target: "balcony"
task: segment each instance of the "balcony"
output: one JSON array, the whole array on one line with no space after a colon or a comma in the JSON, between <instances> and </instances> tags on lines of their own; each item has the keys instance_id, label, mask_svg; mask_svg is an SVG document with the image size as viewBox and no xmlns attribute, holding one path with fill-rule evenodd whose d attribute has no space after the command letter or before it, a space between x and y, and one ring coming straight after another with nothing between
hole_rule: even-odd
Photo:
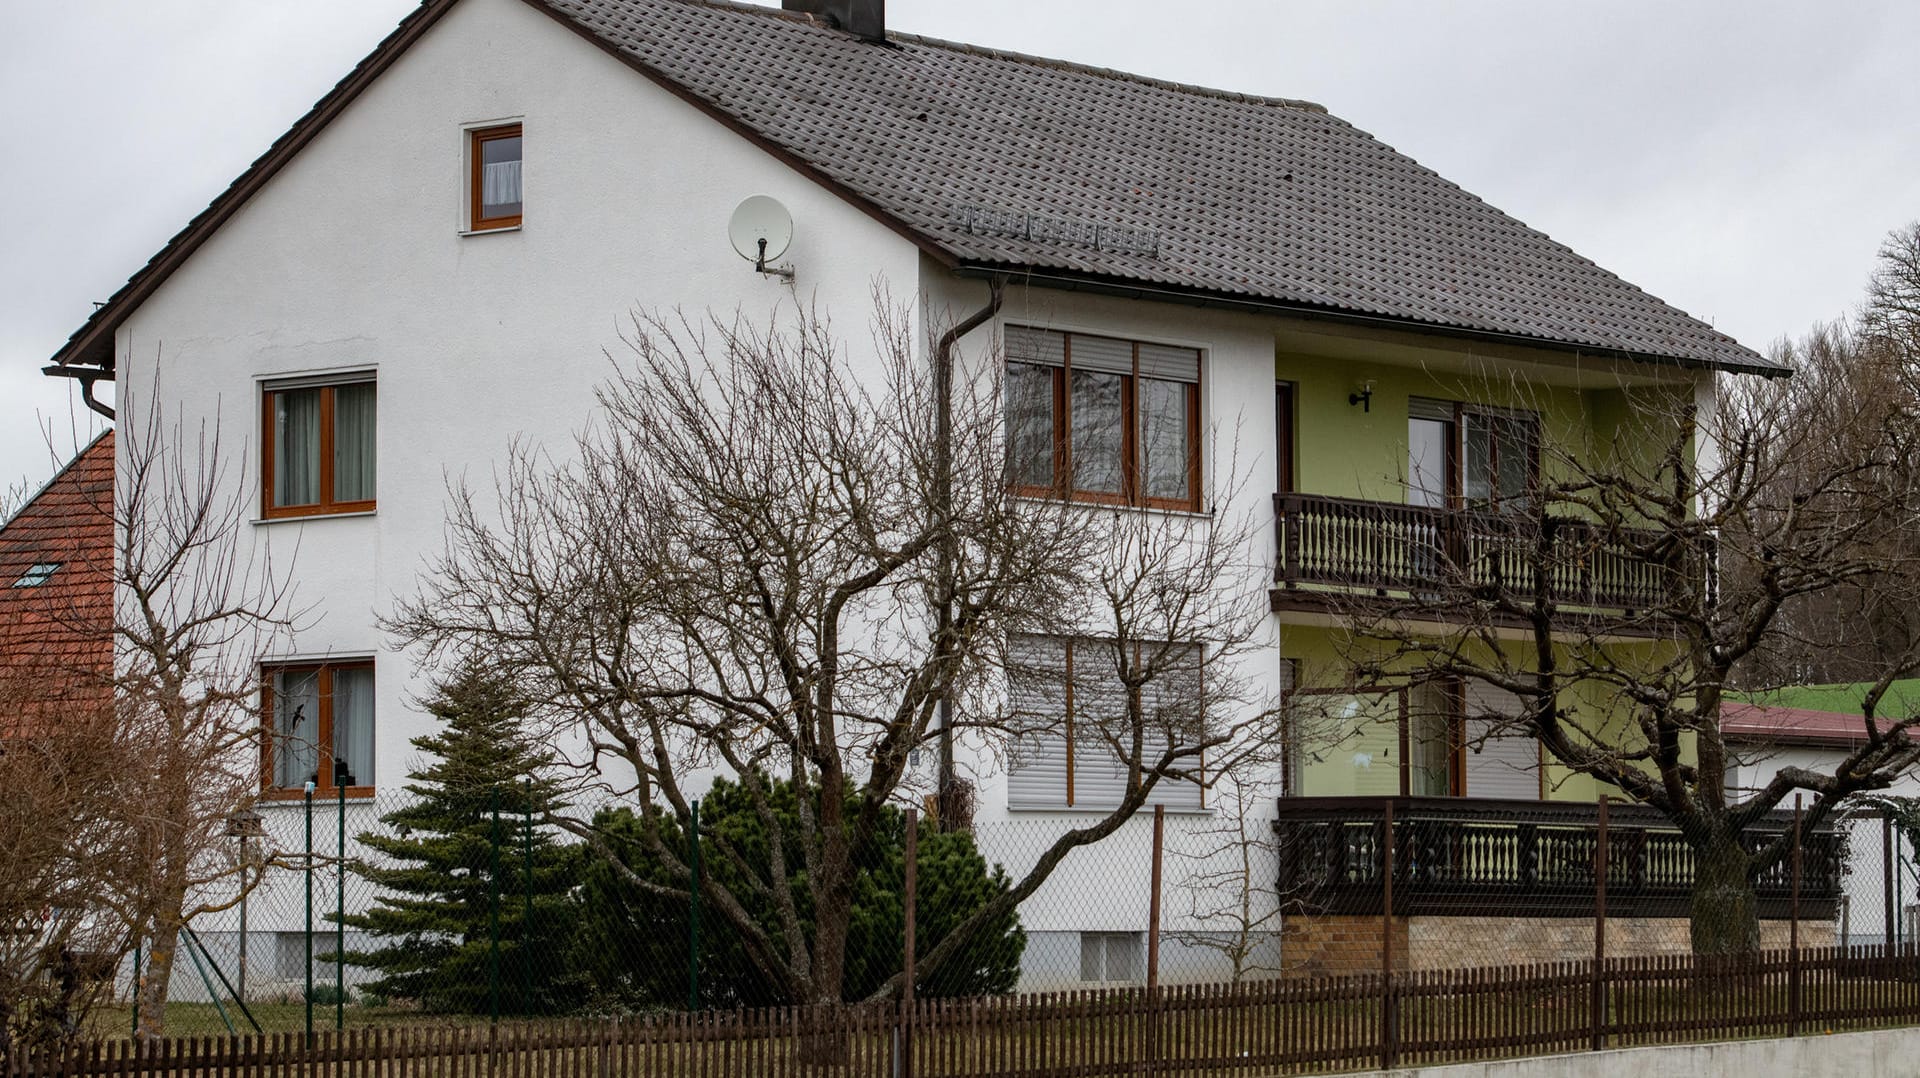
<instances>
[{"instance_id":1,"label":"balcony","mask_svg":"<svg viewBox=\"0 0 1920 1078\"><path fill-rule=\"evenodd\" d=\"M1397 797L1393 801L1393 911L1396 915L1592 917L1594 909L1594 856L1598 838L1596 806L1584 803ZM1376 798L1282 797L1275 827L1280 854L1279 891L1291 908L1315 913L1380 914L1383 906L1384 800ZM1609 810L1606 904L1610 917L1686 917L1694 879L1693 853L1676 829L1657 812L1644 806L1618 805ZM1804 920L1833 919L1840 896L1844 838L1832 830L1808 832L1803 849L1799 915ZM1785 920L1793 908L1791 868L1785 860L1755 881L1760 917ZM1746 847L1755 851L1791 827L1791 814L1776 813L1746 832Z\"/></svg>"},{"instance_id":2,"label":"balcony","mask_svg":"<svg viewBox=\"0 0 1920 1078\"><path fill-rule=\"evenodd\" d=\"M1280 551L1272 600L1273 610L1344 609L1384 601L1417 616L1423 606L1440 612L1461 598L1509 594L1530 606L1538 588L1555 607L1591 619L1603 619L1636 636L1653 633L1660 609L1670 608L1676 589L1706 573L1682 568L1688 560L1672 556L1680 548L1656 532L1604 528L1576 519L1554 519L1542 534L1533 517L1289 493L1274 496ZM1694 563L1710 567L1710 556Z\"/></svg>"}]
</instances>

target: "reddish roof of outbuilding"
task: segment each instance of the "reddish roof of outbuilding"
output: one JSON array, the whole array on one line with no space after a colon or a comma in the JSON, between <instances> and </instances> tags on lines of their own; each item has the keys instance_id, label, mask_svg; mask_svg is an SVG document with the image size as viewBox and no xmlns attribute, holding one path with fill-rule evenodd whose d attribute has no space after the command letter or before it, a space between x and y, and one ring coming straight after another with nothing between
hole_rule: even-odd
<instances>
[{"instance_id":1,"label":"reddish roof of outbuilding","mask_svg":"<svg viewBox=\"0 0 1920 1078\"><path fill-rule=\"evenodd\" d=\"M27 706L0 707L0 736L18 732L21 727L77 707L95 708L108 702L112 659L114 436L109 430L89 445L0 528L0 679L30 693Z\"/></svg>"},{"instance_id":2,"label":"reddish roof of outbuilding","mask_svg":"<svg viewBox=\"0 0 1920 1078\"><path fill-rule=\"evenodd\" d=\"M1770 705L1728 702L1721 706L1721 729L1724 737L1794 743L1848 744L1864 741L1866 737L1865 723L1862 715Z\"/></svg>"}]
</instances>

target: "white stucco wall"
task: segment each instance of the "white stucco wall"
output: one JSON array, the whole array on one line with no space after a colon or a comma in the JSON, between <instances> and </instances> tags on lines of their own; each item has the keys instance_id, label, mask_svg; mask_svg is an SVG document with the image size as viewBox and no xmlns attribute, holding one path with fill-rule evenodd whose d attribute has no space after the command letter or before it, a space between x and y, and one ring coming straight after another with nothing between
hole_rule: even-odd
<instances>
[{"instance_id":1,"label":"white stucco wall","mask_svg":"<svg viewBox=\"0 0 1920 1078\"><path fill-rule=\"evenodd\" d=\"M372 516L249 523L250 539L290 568L307 619L276 659L376 656L376 786L391 792L404 780L427 722L415 705L427 688L412 656L393 652L376 619L413 590L424 559L441 547L447 480L465 478L484 492L516 439L561 453L584 422L630 308L736 311L761 320L781 304L810 303L831 314L856 361L872 348L865 331L876 281L937 325L964 317L985 300L985 285L952 279L902 238L517 0L468 0L454 9L242 209L125 322L116 340L123 414L136 425L156 391L169 423L220 423L228 455L250 457L228 474L256 501L261 379L374 367L379 381L378 510ZM1203 349L1209 474L1236 470L1240 499L1220 510L1260 515L1246 558L1251 575L1267 572L1270 538L1272 333L1258 318L1011 287L1003 320L1192 345ZM465 129L511 119L525 125L525 225L519 231L462 236ZM1144 902L1105 881L1145 877L1144 850L1133 833L1109 855L1081 855L1049 889L1049 901L1076 923L1144 926ZM778 197L794 215L793 286L753 274L725 239L730 211L752 193ZM296 876L256 893L251 914L255 931L296 930L302 917ZM980 780L983 824L1007 817L991 757L966 764ZM282 848L299 848L298 803L262 806ZM970 336L961 352L976 362L996 354L990 329ZM1277 691L1277 659L1257 658L1252 676ZM322 852L332 852L331 803L319 823ZM370 823L371 806L353 805L349 833ZM206 919L203 932L230 931L226 914Z\"/></svg>"},{"instance_id":2,"label":"white stucco wall","mask_svg":"<svg viewBox=\"0 0 1920 1078\"><path fill-rule=\"evenodd\" d=\"M282 657L377 655L377 784L390 789L404 777L421 724L412 702L424 687L409 657L393 654L374 619L412 591L424 557L441 548L447 479L465 477L484 492L512 442L520 439L562 454L587 418L630 309L736 312L763 322L777 305L807 301L835 315L855 359L872 348L864 329L874 280L911 297L920 260L911 244L518 0L467 0L446 16L221 229L126 322L116 338L123 417L138 424L159 363L168 423L220 419L228 454L257 453L261 378L376 366L379 380L378 512L366 517L252 523L252 539L282 557L311 613ZM525 124L525 226L519 231L462 236L464 127L510 118ZM753 193L778 197L794 215L793 286L758 275L729 246L725 228L734 206ZM229 474L257 491L257 462Z\"/></svg>"}]
</instances>

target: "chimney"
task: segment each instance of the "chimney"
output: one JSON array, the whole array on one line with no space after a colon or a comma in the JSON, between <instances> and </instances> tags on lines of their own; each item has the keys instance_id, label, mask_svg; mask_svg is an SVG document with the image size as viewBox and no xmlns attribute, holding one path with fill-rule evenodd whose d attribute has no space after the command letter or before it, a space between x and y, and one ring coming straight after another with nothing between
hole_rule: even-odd
<instances>
[{"instance_id":1,"label":"chimney","mask_svg":"<svg viewBox=\"0 0 1920 1078\"><path fill-rule=\"evenodd\" d=\"M841 30L871 41L882 41L886 40L885 19L885 0L782 0L783 10L802 12L822 18Z\"/></svg>"}]
</instances>

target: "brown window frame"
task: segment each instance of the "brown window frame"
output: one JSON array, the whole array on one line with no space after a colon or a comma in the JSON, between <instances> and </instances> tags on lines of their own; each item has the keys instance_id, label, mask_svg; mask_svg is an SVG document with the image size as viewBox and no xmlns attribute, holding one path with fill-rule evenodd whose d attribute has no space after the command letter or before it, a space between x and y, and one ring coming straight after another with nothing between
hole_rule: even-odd
<instances>
[{"instance_id":1,"label":"brown window frame","mask_svg":"<svg viewBox=\"0 0 1920 1078\"><path fill-rule=\"evenodd\" d=\"M1477 506L1467 494L1470 463L1467 442L1469 422L1478 421L1492 429L1502 427L1518 427L1524 430L1526 485L1523 502L1538 498L1542 483L1541 470L1542 443L1544 436L1542 418L1538 413L1520 409L1510 409L1460 402L1455 407L1454 428L1449 447L1454 459L1449 462L1449 479L1455 488L1451 498L1459 508L1497 513L1508 511L1507 501L1499 492L1497 479L1500 463L1500 450L1497 438L1489 442L1491 453L1488 464L1493 480L1490 497Z\"/></svg>"},{"instance_id":2,"label":"brown window frame","mask_svg":"<svg viewBox=\"0 0 1920 1078\"><path fill-rule=\"evenodd\" d=\"M1073 341L1076 336L1098 337L1105 335L1064 332L1064 361L1062 365L1040 364L1009 358L1006 363L1042 367L1050 373L1052 392L1052 447L1053 483L1047 487L1018 483L1010 484L1015 495L1065 499L1077 502L1195 512L1201 509L1202 460L1201 425L1205 387L1205 356L1201 353L1194 381L1176 383L1192 387L1187 399L1188 497L1170 498L1146 496L1142 482L1139 437L1141 419L1138 408L1141 340L1109 337L1124 341L1132 347L1132 370L1123 377L1121 392L1122 488L1121 492L1075 490L1073 486L1071 391Z\"/></svg>"},{"instance_id":3,"label":"brown window frame","mask_svg":"<svg viewBox=\"0 0 1920 1078\"><path fill-rule=\"evenodd\" d=\"M1075 656L1081 644L1097 647L1111 647L1111 641L1087 637L1066 636L1057 638L1064 644L1064 713L1063 718L1064 748L1065 808L1076 808L1076 747ZM1199 785L1199 801L1201 809L1208 809L1208 787L1203 780ZM1204 747L1198 757L1197 768L1204 777L1207 764ZM1137 640L1133 646L1134 662L1140 662L1142 643ZM1177 781L1163 778L1162 782ZM1205 691L1203 682L1201 693Z\"/></svg>"},{"instance_id":4,"label":"brown window frame","mask_svg":"<svg viewBox=\"0 0 1920 1078\"><path fill-rule=\"evenodd\" d=\"M316 722L317 773L314 795L333 798L338 788L334 785L333 706L332 679L336 671L354 669L374 669L372 658L331 662L263 663L261 685L261 797L265 800L299 800L305 796L304 786L296 788L273 785L274 703L273 683L275 674L316 672L320 715ZM372 798L377 790L373 783L345 787L344 798Z\"/></svg>"},{"instance_id":5,"label":"brown window frame","mask_svg":"<svg viewBox=\"0 0 1920 1078\"><path fill-rule=\"evenodd\" d=\"M334 500L335 411L334 390L347 386L377 383L377 379L361 376L330 383L283 385L266 384L262 389L261 516L268 519L374 512L377 507L377 498L343 501ZM276 507L274 481L277 459L275 397L282 392L320 390L319 449L319 502ZM375 448L377 469L378 437L376 425Z\"/></svg>"},{"instance_id":6,"label":"brown window frame","mask_svg":"<svg viewBox=\"0 0 1920 1078\"><path fill-rule=\"evenodd\" d=\"M513 123L470 130L468 134L469 182L469 231L484 231L519 227L522 223L523 213L489 218L482 215L482 146L485 142L508 138L523 138L522 123ZM524 164L524 139L522 145L522 160ZM522 193L524 207L524 189Z\"/></svg>"}]
</instances>

